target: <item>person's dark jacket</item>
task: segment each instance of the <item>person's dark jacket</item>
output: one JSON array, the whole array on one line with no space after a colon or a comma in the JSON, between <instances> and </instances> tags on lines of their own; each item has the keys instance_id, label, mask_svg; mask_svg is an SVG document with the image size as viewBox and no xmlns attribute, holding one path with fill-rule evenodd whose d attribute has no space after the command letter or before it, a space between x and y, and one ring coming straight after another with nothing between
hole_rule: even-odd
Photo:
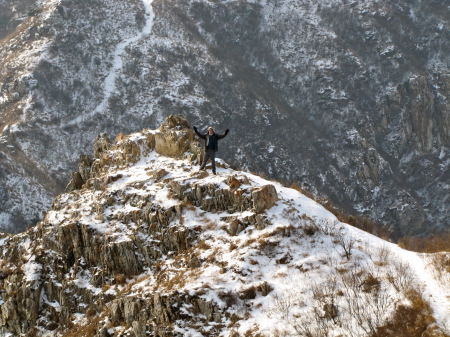
<instances>
[{"instance_id":1,"label":"person's dark jacket","mask_svg":"<svg viewBox=\"0 0 450 337\"><path fill-rule=\"evenodd\" d=\"M208 144L212 141L214 145L214 151L217 152L218 150L218 140L222 139L223 138L228 134L229 130L227 129L224 134L220 135L213 133L211 136L208 131L207 133L203 135L198 132L197 128L194 128L195 133L201 138L205 140L205 151L207 150L208 146Z\"/></svg>"}]
</instances>

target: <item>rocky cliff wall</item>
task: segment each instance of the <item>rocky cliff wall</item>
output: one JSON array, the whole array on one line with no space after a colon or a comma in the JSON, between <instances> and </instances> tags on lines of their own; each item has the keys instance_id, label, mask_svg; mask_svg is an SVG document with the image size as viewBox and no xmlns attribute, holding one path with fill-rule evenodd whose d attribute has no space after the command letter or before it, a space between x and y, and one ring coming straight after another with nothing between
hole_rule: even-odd
<instances>
[{"instance_id":1,"label":"rocky cliff wall","mask_svg":"<svg viewBox=\"0 0 450 337\"><path fill-rule=\"evenodd\" d=\"M23 224L30 220L63 189L69 179L66 172L76 167L79 154L89 150L90 142L100 130L109 136L140 130L143 125L154 128L169 114L182 113L201 128L211 124L220 130L229 127L234 131L221 155L232 164L289 183L295 183L330 200L347 212L358 213L395 227L398 235L425 233L429 230L448 227L448 209L442 206L448 199L449 113L448 100L449 10L442 2L399 1L324 2L300 1L227 2L154 0L151 6L155 19L150 19L145 4L137 1L120 2L98 1L93 4L65 1L41 8L42 12L26 20L1 48L2 55L14 55L2 68L1 125L14 125L7 146L2 147L3 192L8 201L3 208L5 217L20 213ZM113 73L114 92L107 80ZM142 33L150 20L151 32ZM25 197L21 199L14 194L18 189Z\"/></svg>"}]
</instances>

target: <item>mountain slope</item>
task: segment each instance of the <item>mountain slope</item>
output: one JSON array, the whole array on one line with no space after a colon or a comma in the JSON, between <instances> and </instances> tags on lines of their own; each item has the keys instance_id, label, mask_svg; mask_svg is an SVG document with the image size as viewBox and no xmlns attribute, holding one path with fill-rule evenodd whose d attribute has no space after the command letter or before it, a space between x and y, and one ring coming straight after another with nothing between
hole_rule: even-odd
<instances>
[{"instance_id":1,"label":"mountain slope","mask_svg":"<svg viewBox=\"0 0 450 337\"><path fill-rule=\"evenodd\" d=\"M330 200L345 211L361 214L394 227L397 236L425 233L448 227L448 204L450 119L449 96L450 9L441 1L320 1L194 1L76 1L45 1L11 33L3 39L0 47L1 63L0 128L7 127L3 135L1 166L2 228L12 231L22 230L34 218L39 217L55 195L61 191L69 179L66 172L76 167L79 153L87 152L96 133L135 132L145 126L155 128L169 113L182 113L201 127L213 124L219 129L229 127L235 132L224 155L231 164L289 183L295 183ZM15 197L15 191L26 189L22 198Z\"/></svg>"},{"instance_id":2,"label":"mountain slope","mask_svg":"<svg viewBox=\"0 0 450 337\"><path fill-rule=\"evenodd\" d=\"M409 324L404 319L398 327L408 336L445 336L450 307L447 271L437 276L428 260L434 256L408 252L339 221L321 206L297 191L246 172L233 170L221 160L217 176L199 170L195 162L201 153L201 145L193 139L192 128L182 116L171 116L156 130L147 130L126 136L119 134L112 144L103 136L97 138L94 147L94 158L84 157L65 194L58 196L42 221L25 233L2 237L0 249L0 303L2 329L11 334L29 333L39 336L272 336L374 336L381 327L388 327L398 314L407 314ZM407 334L410 323L414 331Z\"/></svg>"}]
</instances>

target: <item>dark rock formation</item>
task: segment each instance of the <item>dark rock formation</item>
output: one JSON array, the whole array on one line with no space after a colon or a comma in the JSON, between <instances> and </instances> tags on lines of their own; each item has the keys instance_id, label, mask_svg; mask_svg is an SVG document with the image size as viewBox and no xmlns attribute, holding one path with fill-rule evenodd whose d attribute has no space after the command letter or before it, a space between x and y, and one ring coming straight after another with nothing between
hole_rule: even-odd
<instances>
[{"instance_id":1,"label":"dark rock formation","mask_svg":"<svg viewBox=\"0 0 450 337\"><path fill-rule=\"evenodd\" d=\"M398 235L425 233L449 226L448 200L450 139L449 74L450 36L448 8L444 1L362 1L358 2L269 0L264 2L220 1L154 0L152 6L156 17L150 34L139 35L147 22L143 2L125 1L119 8L111 1L99 0L94 7L80 1L33 8L31 0L18 7L20 13L31 10L30 15L5 40L0 49L4 61L1 76L0 125L16 125L0 159L1 179L7 202L0 205L5 219L17 213L26 219L34 218L33 209L44 210L53 196L61 192L69 179L67 172L75 170L80 153L86 152L93 137L101 131L109 135L140 130L143 125L154 129L168 115L181 113L202 129L211 124L218 130L229 127L232 131L218 154L230 163L287 183L296 183L306 190L327 199L347 212L358 213L395 227ZM176 130L162 130L153 141L158 150L175 154L188 147L188 143L166 144ZM113 62L119 43L141 36L121 51L123 67L116 69ZM7 0L4 5L8 31L17 27L10 11L14 2ZM115 90L105 95L105 78L115 73ZM23 187L21 200L15 196L15 181L28 181Z\"/></svg>"}]
</instances>

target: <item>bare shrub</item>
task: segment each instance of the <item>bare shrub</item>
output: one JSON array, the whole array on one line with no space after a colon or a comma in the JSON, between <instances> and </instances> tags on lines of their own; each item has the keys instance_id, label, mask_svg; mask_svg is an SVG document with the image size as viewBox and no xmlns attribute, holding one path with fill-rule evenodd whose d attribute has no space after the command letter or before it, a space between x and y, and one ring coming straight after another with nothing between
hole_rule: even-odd
<instances>
[{"instance_id":1,"label":"bare shrub","mask_svg":"<svg viewBox=\"0 0 450 337\"><path fill-rule=\"evenodd\" d=\"M321 232L326 235L333 237L335 237L339 236L342 231L343 228L339 221L335 220L323 219L317 223L317 226L320 231Z\"/></svg>"},{"instance_id":2,"label":"bare shrub","mask_svg":"<svg viewBox=\"0 0 450 337\"><path fill-rule=\"evenodd\" d=\"M408 263L404 262L394 262L388 271L387 279L398 292L405 291L411 289L414 280L414 276L412 272L411 268Z\"/></svg>"},{"instance_id":3,"label":"bare shrub","mask_svg":"<svg viewBox=\"0 0 450 337\"><path fill-rule=\"evenodd\" d=\"M363 280L362 290L367 293L375 291L379 291L380 285L380 280L371 273L368 273L364 281Z\"/></svg>"},{"instance_id":4,"label":"bare shrub","mask_svg":"<svg viewBox=\"0 0 450 337\"><path fill-rule=\"evenodd\" d=\"M429 305L422 297L420 293L415 290L410 289L406 294L410 302L410 306L402 305L398 306L392 318L390 321L382 326L377 327L375 331L368 336L370 337L422 337L429 326L435 321L432 315L432 311ZM443 336L447 337L449 336L442 332L439 336Z\"/></svg>"},{"instance_id":5,"label":"bare shrub","mask_svg":"<svg viewBox=\"0 0 450 337\"><path fill-rule=\"evenodd\" d=\"M326 337L330 336L331 329L330 324L328 320L324 318L321 312L318 308L315 308L300 317L296 317L291 323L291 325L298 335L302 337Z\"/></svg>"},{"instance_id":6,"label":"bare shrub","mask_svg":"<svg viewBox=\"0 0 450 337\"><path fill-rule=\"evenodd\" d=\"M318 301L322 306L325 304L335 304L335 299L337 295L338 283L336 277L332 277L323 284L313 284L311 289L313 294L313 298Z\"/></svg>"},{"instance_id":7,"label":"bare shrub","mask_svg":"<svg viewBox=\"0 0 450 337\"><path fill-rule=\"evenodd\" d=\"M360 287L352 289L352 295L347 294L344 298L347 304L346 308L348 316L352 317L352 320L343 320L343 325L352 337L355 333L355 329L354 324L367 334L373 334L378 326L382 325L386 319L387 315L392 307L393 303L392 299L386 289L382 289L374 292L366 293L358 289Z\"/></svg>"},{"instance_id":8,"label":"bare shrub","mask_svg":"<svg viewBox=\"0 0 450 337\"><path fill-rule=\"evenodd\" d=\"M266 313L269 318L280 318L283 320L289 321L291 311L294 307L295 302L296 302L293 296L286 295L281 297L275 294L273 304L267 307L265 310Z\"/></svg>"},{"instance_id":9,"label":"bare shrub","mask_svg":"<svg viewBox=\"0 0 450 337\"><path fill-rule=\"evenodd\" d=\"M315 233L319 231L319 228L316 223L308 223L304 225L303 230L305 234L305 235L309 236L313 236Z\"/></svg>"},{"instance_id":10,"label":"bare shrub","mask_svg":"<svg viewBox=\"0 0 450 337\"><path fill-rule=\"evenodd\" d=\"M378 326L383 325L393 309L395 304L389 293L389 287L386 287L377 275L374 269L369 266L356 266L342 274L338 274L343 289L341 299L345 304L341 310L350 319L340 319L342 326L348 336L361 336L361 330L366 335L373 334Z\"/></svg>"},{"instance_id":11,"label":"bare shrub","mask_svg":"<svg viewBox=\"0 0 450 337\"><path fill-rule=\"evenodd\" d=\"M347 258L345 259L350 260L355 243L355 239L354 238L350 236L346 236L341 233L336 238L335 242L341 247L343 251L341 256Z\"/></svg>"},{"instance_id":12,"label":"bare shrub","mask_svg":"<svg viewBox=\"0 0 450 337\"><path fill-rule=\"evenodd\" d=\"M435 273L437 273L438 278L441 279L450 274L450 254L444 253L435 253L428 257L430 264L429 264L433 269Z\"/></svg>"},{"instance_id":13,"label":"bare shrub","mask_svg":"<svg viewBox=\"0 0 450 337\"><path fill-rule=\"evenodd\" d=\"M386 265L390 262L390 258L392 254L391 250L389 248L386 244L384 244L377 250L377 254L376 256L380 265L382 266Z\"/></svg>"}]
</instances>

